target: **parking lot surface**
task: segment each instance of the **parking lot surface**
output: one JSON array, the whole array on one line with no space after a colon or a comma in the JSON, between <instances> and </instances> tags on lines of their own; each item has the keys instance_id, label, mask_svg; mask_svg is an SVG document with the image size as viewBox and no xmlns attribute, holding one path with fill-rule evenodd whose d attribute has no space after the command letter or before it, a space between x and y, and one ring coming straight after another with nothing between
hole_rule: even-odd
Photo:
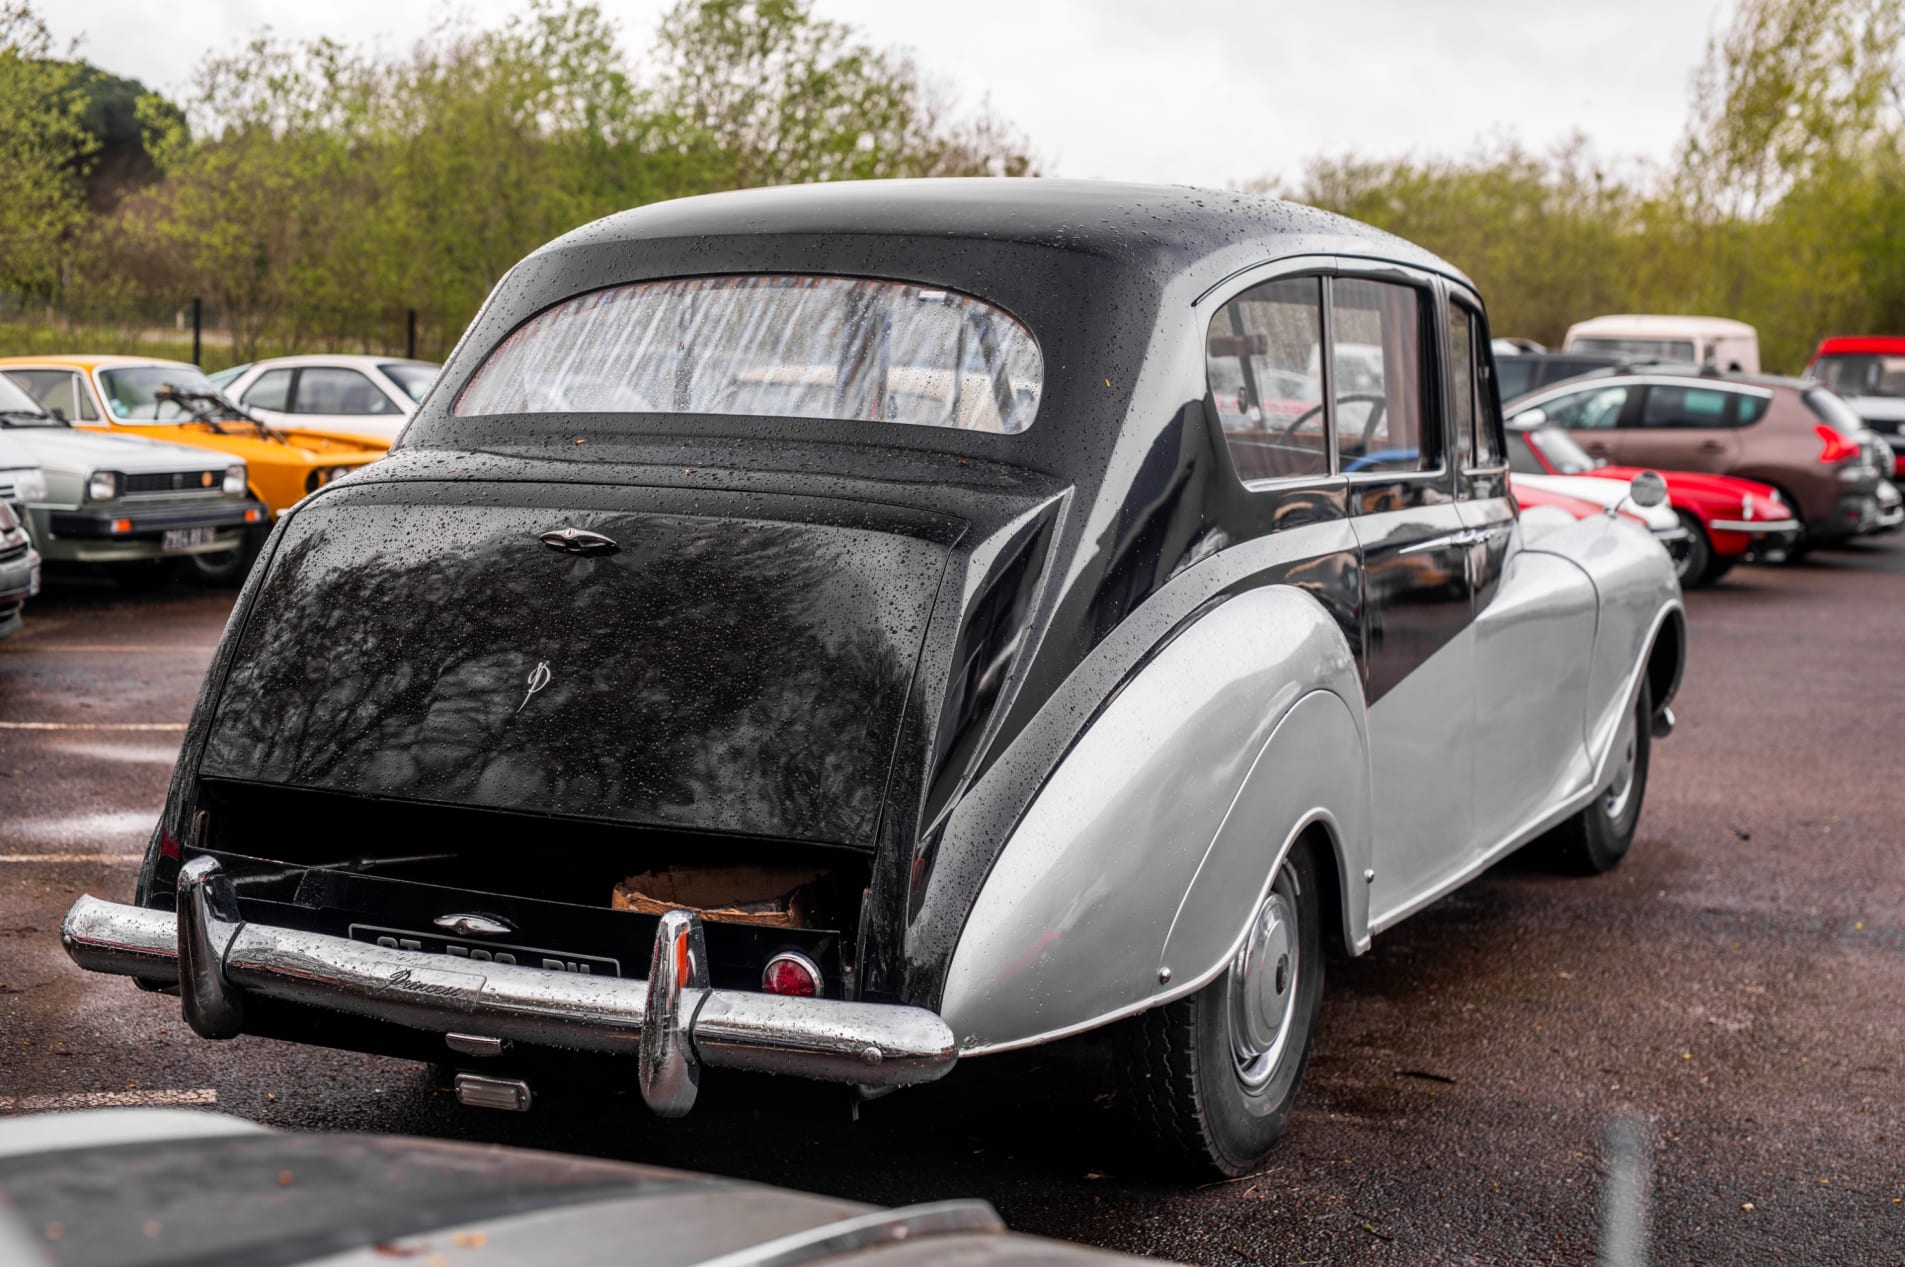
<instances>
[{"instance_id":1,"label":"parking lot surface","mask_svg":"<svg viewBox=\"0 0 1905 1267\"><path fill-rule=\"evenodd\" d=\"M57 584L29 608L26 632L0 646L0 1112L89 1103L204 1102L279 1127L410 1132L546 1147L707 1170L889 1204L956 1196L988 1197L1015 1228L1195 1263L1591 1262L1597 1247L1610 1129L1636 1129L1652 1257L1664 1263L1905 1263L1905 782L1898 771L1905 542L1895 538L1780 569L1746 568L1688 600L1692 637L1676 735L1659 745L1634 853L1611 875L1575 880L1515 858L1377 940L1370 955L1330 965L1316 1053L1292 1129L1268 1168L1242 1181L1196 1186L1147 1169L1112 1097L1092 1094L1092 1048L970 1062L945 1082L863 1106L856 1122L840 1088L710 1073L694 1115L674 1123L648 1116L632 1083L550 1087L524 1116L464 1109L418 1066L245 1039L207 1044L184 1028L174 1000L72 967L58 946L59 916L80 892L125 898L230 597L192 590L140 597L95 584Z\"/></svg>"}]
</instances>

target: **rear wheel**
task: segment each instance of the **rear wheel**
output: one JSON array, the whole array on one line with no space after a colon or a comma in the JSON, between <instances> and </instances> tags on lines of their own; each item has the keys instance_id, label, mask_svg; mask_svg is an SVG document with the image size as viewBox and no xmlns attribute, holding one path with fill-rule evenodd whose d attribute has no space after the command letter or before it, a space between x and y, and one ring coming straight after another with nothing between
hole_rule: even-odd
<instances>
[{"instance_id":1,"label":"rear wheel","mask_svg":"<svg viewBox=\"0 0 1905 1267\"><path fill-rule=\"evenodd\" d=\"M1684 589L1708 583L1708 572L1714 557L1710 541L1699 518L1687 512L1678 510L1677 516L1687 535L1687 548L1675 562L1676 577Z\"/></svg>"},{"instance_id":2,"label":"rear wheel","mask_svg":"<svg viewBox=\"0 0 1905 1267\"><path fill-rule=\"evenodd\" d=\"M1236 1177L1258 1168L1282 1135L1310 1055L1323 978L1319 890L1312 853L1301 841L1286 861L1256 914L1242 949L1219 977L1193 995L1140 1015L1125 1024L1126 1049L1120 1067L1129 1104L1169 1161L1201 1171Z\"/></svg>"},{"instance_id":3,"label":"rear wheel","mask_svg":"<svg viewBox=\"0 0 1905 1267\"><path fill-rule=\"evenodd\" d=\"M1607 782L1586 807L1554 830L1549 839L1556 862L1568 871L1584 875L1601 874L1618 865L1632 845L1645 795L1651 750L1652 715L1650 687L1644 677L1636 699L1617 732Z\"/></svg>"}]
</instances>

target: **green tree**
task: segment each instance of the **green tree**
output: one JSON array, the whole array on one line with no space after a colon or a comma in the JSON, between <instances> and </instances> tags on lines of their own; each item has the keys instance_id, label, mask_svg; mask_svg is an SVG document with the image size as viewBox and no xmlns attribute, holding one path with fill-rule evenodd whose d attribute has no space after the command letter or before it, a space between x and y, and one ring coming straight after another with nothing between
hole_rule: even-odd
<instances>
[{"instance_id":1,"label":"green tree","mask_svg":"<svg viewBox=\"0 0 1905 1267\"><path fill-rule=\"evenodd\" d=\"M816 17L808 0L683 0L663 21L660 37L659 102L670 141L681 151L702 157L718 188L822 181L916 176L1033 174L1036 166L1023 141L991 114L956 120L942 95L925 84L912 60L862 44L851 27Z\"/></svg>"},{"instance_id":2,"label":"green tree","mask_svg":"<svg viewBox=\"0 0 1905 1267\"><path fill-rule=\"evenodd\" d=\"M87 220L82 178L96 143L84 126L82 104L73 90L76 73L71 63L52 61L50 33L25 0L0 0L0 175L6 196L0 198L0 286L44 296L56 292L62 281L72 241Z\"/></svg>"}]
</instances>

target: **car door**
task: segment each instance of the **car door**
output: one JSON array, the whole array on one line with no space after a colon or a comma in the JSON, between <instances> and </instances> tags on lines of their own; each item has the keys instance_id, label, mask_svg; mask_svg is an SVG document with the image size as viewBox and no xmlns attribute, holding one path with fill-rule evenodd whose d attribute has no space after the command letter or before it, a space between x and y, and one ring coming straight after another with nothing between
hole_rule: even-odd
<instances>
[{"instance_id":1,"label":"car door","mask_svg":"<svg viewBox=\"0 0 1905 1267\"><path fill-rule=\"evenodd\" d=\"M1471 798L1474 827L1468 863L1479 866L1550 806L1560 802L1580 774L1585 758L1582 727L1596 616L1595 590L1581 569L1564 558L1521 550L1517 506L1507 486L1509 466L1484 317L1466 295L1453 293L1450 302L1450 410L1462 459L1457 503L1474 542L1470 546L1475 674Z\"/></svg>"},{"instance_id":2,"label":"car door","mask_svg":"<svg viewBox=\"0 0 1905 1267\"><path fill-rule=\"evenodd\" d=\"M1375 827L1372 923L1400 917L1456 876L1471 848L1473 666L1468 535L1454 493L1453 460L1441 385L1444 354L1431 279L1393 269L1330 280L1329 322L1335 431L1340 468L1350 475L1348 499L1363 566L1364 689L1368 707Z\"/></svg>"},{"instance_id":3,"label":"car door","mask_svg":"<svg viewBox=\"0 0 1905 1267\"><path fill-rule=\"evenodd\" d=\"M1741 447L1738 433L1741 417L1739 393L1717 384L1654 381L1646 386L1640 406L1631 421L1622 428L1621 457L1622 465L1723 473L1737 466Z\"/></svg>"}]
</instances>

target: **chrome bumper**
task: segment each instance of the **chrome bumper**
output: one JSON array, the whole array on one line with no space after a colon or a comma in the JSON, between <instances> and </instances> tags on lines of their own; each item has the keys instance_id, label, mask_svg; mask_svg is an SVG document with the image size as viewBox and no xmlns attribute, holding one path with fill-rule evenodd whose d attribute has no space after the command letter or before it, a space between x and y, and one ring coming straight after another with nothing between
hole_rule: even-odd
<instances>
[{"instance_id":1,"label":"chrome bumper","mask_svg":"<svg viewBox=\"0 0 1905 1267\"><path fill-rule=\"evenodd\" d=\"M709 985L700 919L689 911L670 911L659 921L647 980L587 976L501 963L479 963L244 921L230 882L213 858L188 861L180 874L177 914L82 896L67 912L60 934L68 954L81 968L178 985L184 1019L204 1038L230 1038L242 1032L245 997L256 994L457 1037L468 1051L509 1041L635 1056L643 1098L662 1116L680 1116L693 1106L702 1065L789 1075L864 1086L891 1087L935 1080L953 1066L957 1055L953 1033L937 1014L922 1008L715 989Z\"/></svg>"}]
</instances>

